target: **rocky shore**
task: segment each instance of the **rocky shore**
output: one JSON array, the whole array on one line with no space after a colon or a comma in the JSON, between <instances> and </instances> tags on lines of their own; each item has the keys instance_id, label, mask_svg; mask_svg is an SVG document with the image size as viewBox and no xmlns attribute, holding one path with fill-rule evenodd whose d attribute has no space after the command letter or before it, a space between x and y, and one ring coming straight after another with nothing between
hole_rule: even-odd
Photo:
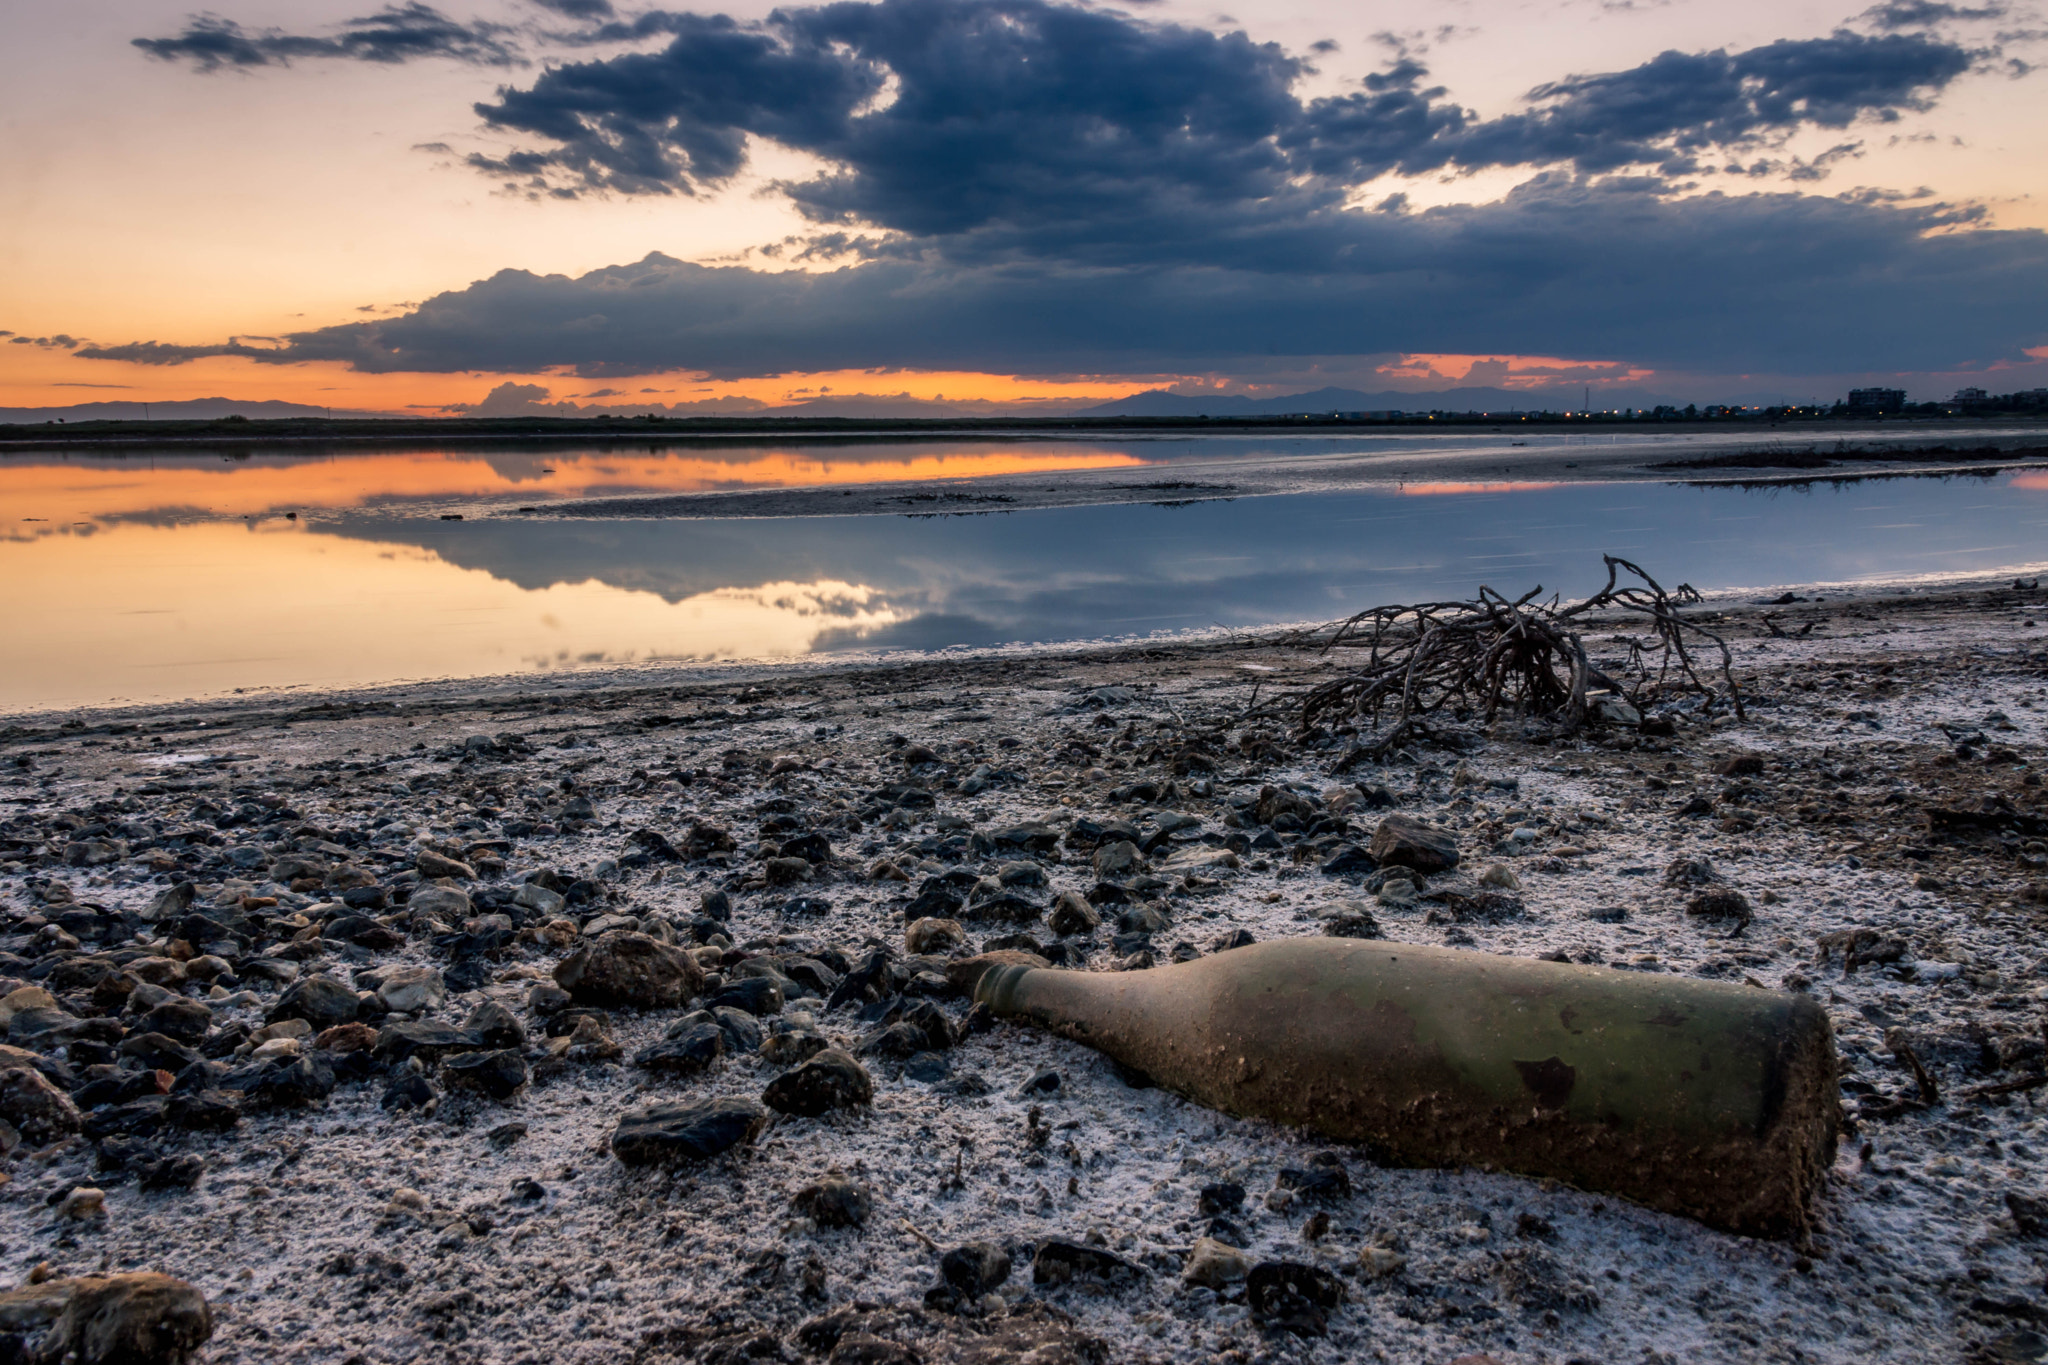
<instances>
[{"instance_id":1,"label":"rocky shore","mask_svg":"<svg viewBox=\"0 0 2048 1365\"><path fill-rule=\"evenodd\" d=\"M1296 730L1297 696L1347 664L1275 639L701 678L460 685L24 718L0 729L0 1260L0 1358L249 1361L1097 1363L1135 1361L2016 1361L2048 1358L2048 1050L2048 819L2038 775L2048 734L2048 598L2012 584L1699 606L1733 641L1748 719L1675 693L1581 737L1552 743L1508 719L1332 775L1353 736ZM1732 1237L1605 1197L1497 1173L1381 1168L1367 1154L1195 1107L1077 1045L990 1018L968 996L990 958L1124 972L1299 934L1366 937L1719 979L1812 995L1834 1022L1849 1123L1812 1238L1797 1245ZM1448 870L1416 872L1374 836L1396 816L1458 854ZM1630 627L1614 620L1587 637L1601 668L1625 667Z\"/></svg>"}]
</instances>

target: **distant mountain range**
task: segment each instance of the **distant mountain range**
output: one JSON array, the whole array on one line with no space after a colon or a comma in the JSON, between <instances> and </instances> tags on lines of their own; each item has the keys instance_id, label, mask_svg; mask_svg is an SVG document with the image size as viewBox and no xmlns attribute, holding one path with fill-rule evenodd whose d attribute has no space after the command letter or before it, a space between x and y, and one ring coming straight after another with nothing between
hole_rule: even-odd
<instances>
[{"instance_id":1,"label":"distant mountain range","mask_svg":"<svg viewBox=\"0 0 2048 1365\"><path fill-rule=\"evenodd\" d=\"M1581 390L1510 391L1486 386L1423 392L1403 391L1366 392L1341 388L1326 388L1304 393L1265 398L1236 395L1185 395L1163 390L1149 391L1078 411L1071 415L1096 417L1257 417L1365 411L1448 412L1578 411L1584 401ZM1594 397L1598 408L1650 408L1674 400L1641 392L1609 392Z\"/></svg>"},{"instance_id":2,"label":"distant mountain range","mask_svg":"<svg viewBox=\"0 0 2048 1365\"><path fill-rule=\"evenodd\" d=\"M240 400L218 397L146 403L132 400L101 401L58 407L24 408L0 408L0 423L19 424L121 420L210 420L240 414L253 420L310 417L358 418L391 416L395 414L306 405L278 400Z\"/></svg>"}]
</instances>

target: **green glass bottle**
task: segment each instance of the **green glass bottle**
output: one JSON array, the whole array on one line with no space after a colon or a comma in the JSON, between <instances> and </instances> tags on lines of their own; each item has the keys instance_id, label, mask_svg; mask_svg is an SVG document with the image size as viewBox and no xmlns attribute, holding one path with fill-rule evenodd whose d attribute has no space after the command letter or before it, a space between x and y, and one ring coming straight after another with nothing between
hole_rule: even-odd
<instances>
[{"instance_id":1,"label":"green glass bottle","mask_svg":"<svg viewBox=\"0 0 2048 1365\"><path fill-rule=\"evenodd\" d=\"M1840 1111L1835 1049L1825 1012L1804 996L1738 985L1387 942L1307 938L1260 944L1156 969L1112 974L997 965L980 976L974 996L1001 1016L1032 1022L1098 1049L1196 1102L1237 1115L1262 1117L1370 1147L1390 1165L1493 1168L1564 1181L1750 1236L1797 1237L1809 1229L1814 1199L1833 1161Z\"/></svg>"}]
</instances>

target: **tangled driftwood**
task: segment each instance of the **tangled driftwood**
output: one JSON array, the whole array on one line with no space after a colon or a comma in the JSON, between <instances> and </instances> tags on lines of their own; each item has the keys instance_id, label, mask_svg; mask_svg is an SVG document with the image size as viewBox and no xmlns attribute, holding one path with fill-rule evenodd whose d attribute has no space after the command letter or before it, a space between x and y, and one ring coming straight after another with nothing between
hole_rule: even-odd
<instances>
[{"instance_id":1,"label":"tangled driftwood","mask_svg":"<svg viewBox=\"0 0 2048 1365\"><path fill-rule=\"evenodd\" d=\"M1539 601L1541 586L1512 601L1482 585L1476 600L1373 607L1317 632L1303 643L1319 643L1325 653L1342 645L1369 651L1365 665L1308 693L1302 708L1301 729L1348 724L1369 731L1339 766L1382 757L1406 741L1429 737L1431 718L1445 712L1463 719L1478 710L1489 725L1505 708L1548 726L1556 736L1585 728L1603 697L1624 698L1635 708L1677 686L1705 692L1709 707L1725 697L1739 717L1746 717L1727 646L1720 636L1681 615L1678 607L1701 600L1686 584L1668 593L1637 564L1612 556L1604 556L1608 577L1603 589L1572 605ZM1648 618L1651 637L1631 641L1625 682L1592 668L1578 632L1592 614L1611 610ZM1711 642L1720 651L1723 693L1703 679L1687 640L1689 634ZM1618 580L1623 571L1640 581L1624 586Z\"/></svg>"}]
</instances>

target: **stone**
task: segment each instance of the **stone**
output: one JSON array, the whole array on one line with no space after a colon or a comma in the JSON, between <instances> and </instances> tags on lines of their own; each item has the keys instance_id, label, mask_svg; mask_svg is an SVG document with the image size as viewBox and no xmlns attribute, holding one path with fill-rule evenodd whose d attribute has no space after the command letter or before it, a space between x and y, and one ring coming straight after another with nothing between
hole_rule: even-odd
<instances>
[{"instance_id":1,"label":"stone","mask_svg":"<svg viewBox=\"0 0 2048 1365\"><path fill-rule=\"evenodd\" d=\"M10 1029L15 1014L33 1010L56 1010L59 1002L48 991L40 987L26 986L13 991L0 1000L0 1032Z\"/></svg>"},{"instance_id":2,"label":"stone","mask_svg":"<svg viewBox=\"0 0 2048 1365\"><path fill-rule=\"evenodd\" d=\"M1459 859L1455 838L1452 834L1409 816L1394 814L1383 818L1367 849L1381 867L1404 866L1428 875L1450 870L1458 865Z\"/></svg>"},{"instance_id":3,"label":"stone","mask_svg":"<svg viewBox=\"0 0 2048 1365\"><path fill-rule=\"evenodd\" d=\"M924 1365L924 1356L909 1346L865 1333L853 1332L841 1336L827 1359L826 1365Z\"/></svg>"},{"instance_id":4,"label":"stone","mask_svg":"<svg viewBox=\"0 0 2048 1365\"><path fill-rule=\"evenodd\" d=\"M939 1272L944 1282L965 1298L976 1299L998 1288L1009 1280L1012 1270L1012 1259L1007 1251L991 1242L975 1241L950 1249L940 1259Z\"/></svg>"},{"instance_id":5,"label":"stone","mask_svg":"<svg viewBox=\"0 0 2048 1365\"><path fill-rule=\"evenodd\" d=\"M417 888L406 902L406 908L416 920L423 918L437 919L451 925L458 925L474 915L474 907L470 897L460 889L429 884Z\"/></svg>"},{"instance_id":6,"label":"stone","mask_svg":"<svg viewBox=\"0 0 2048 1365\"><path fill-rule=\"evenodd\" d=\"M674 1076L699 1074L716 1064L725 1054L726 1034L716 1023L705 1022L694 1025L639 1052L634 1059L635 1064L651 1070Z\"/></svg>"},{"instance_id":7,"label":"stone","mask_svg":"<svg viewBox=\"0 0 2048 1365\"><path fill-rule=\"evenodd\" d=\"M553 979L579 1002L650 1009L675 1007L699 991L704 976L694 959L680 950L640 933L615 929L571 953L556 967Z\"/></svg>"},{"instance_id":8,"label":"stone","mask_svg":"<svg viewBox=\"0 0 2048 1365\"><path fill-rule=\"evenodd\" d=\"M1714 771L1719 776L1760 776L1765 772L1766 760L1764 755L1753 753L1739 753L1723 760L1715 766Z\"/></svg>"},{"instance_id":9,"label":"stone","mask_svg":"<svg viewBox=\"0 0 2048 1365\"><path fill-rule=\"evenodd\" d=\"M412 1013L441 1006L446 1003L448 993L442 972L434 967L400 967L387 972L376 991L377 1000L391 1013Z\"/></svg>"},{"instance_id":10,"label":"stone","mask_svg":"<svg viewBox=\"0 0 2048 1365\"><path fill-rule=\"evenodd\" d=\"M864 1106L872 1102L873 1086L869 1074L851 1055L837 1048L827 1047L802 1064L776 1078L763 1091L762 1102L781 1113L812 1118L839 1108Z\"/></svg>"},{"instance_id":11,"label":"stone","mask_svg":"<svg viewBox=\"0 0 2048 1365\"><path fill-rule=\"evenodd\" d=\"M1256 1322L1305 1336L1327 1334L1327 1313L1344 1302L1346 1295L1342 1281L1329 1271L1313 1265L1284 1261L1265 1261L1252 1268L1246 1280L1246 1298Z\"/></svg>"},{"instance_id":12,"label":"stone","mask_svg":"<svg viewBox=\"0 0 2048 1365\"><path fill-rule=\"evenodd\" d=\"M1588 698L1588 716L1597 723L1629 728L1639 728L1643 718L1638 709L1619 696L1608 694Z\"/></svg>"},{"instance_id":13,"label":"stone","mask_svg":"<svg viewBox=\"0 0 2048 1365\"><path fill-rule=\"evenodd\" d=\"M1136 844L1128 840L1119 840L1098 846L1093 856L1093 867L1098 878L1107 879L1128 875L1144 868L1145 862Z\"/></svg>"},{"instance_id":14,"label":"stone","mask_svg":"<svg viewBox=\"0 0 2048 1365\"><path fill-rule=\"evenodd\" d=\"M1701 889L1688 900L1686 910L1689 915L1699 918L1737 921L1738 927L1749 923L1753 918L1753 911L1747 898L1739 890L1724 886L1708 886Z\"/></svg>"},{"instance_id":15,"label":"stone","mask_svg":"<svg viewBox=\"0 0 2048 1365\"><path fill-rule=\"evenodd\" d=\"M105 1212L105 1192L99 1188L82 1186L71 1189L58 1203L56 1211L59 1217L74 1220L85 1220L103 1216Z\"/></svg>"},{"instance_id":16,"label":"stone","mask_svg":"<svg viewBox=\"0 0 2048 1365\"><path fill-rule=\"evenodd\" d=\"M1485 868L1480 875L1479 880L1482 885L1507 891L1517 891L1521 889L1521 883L1514 871L1503 864L1496 863Z\"/></svg>"},{"instance_id":17,"label":"stone","mask_svg":"<svg viewBox=\"0 0 2048 1365\"><path fill-rule=\"evenodd\" d=\"M543 919L552 919L562 914L567 905L567 898L560 893L533 882L526 882L513 895L514 904L534 912Z\"/></svg>"},{"instance_id":18,"label":"stone","mask_svg":"<svg viewBox=\"0 0 2048 1365\"><path fill-rule=\"evenodd\" d=\"M913 955L920 955L942 953L965 943L966 935L963 925L957 919L934 917L922 917L909 924L905 932L906 951Z\"/></svg>"},{"instance_id":19,"label":"stone","mask_svg":"<svg viewBox=\"0 0 2048 1365\"><path fill-rule=\"evenodd\" d=\"M700 896L700 914L704 917L723 922L731 919L732 905L729 894L722 889L712 888L702 892Z\"/></svg>"},{"instance_id":20,"label":"stone","mask_svg":"<svg viewBox=\"0 0 2048 1365\"><path fill-rule=\"evenodd\" d=\"M0 1072L0 1118L17 1130L22 1140L34 1147L40 1147L81 1130L83 1120L79 1110L72 1100L36 1070L15 1066Z\"/></svg>"},{"instance_id":21,"label":"stone","mask_svg":"<svg viewBox=\"0 0 2048 1365\"><path fill-rule=\"evenodd\" d=\"M208 1088L194 1091L181 1091L173 1094L165 1110L165 1118L173 1127L197 1130L224 1131L233 1128L241 1118L242 1093L237 1091Z\"/></svg>"},{"instance_id":22,"label":"stone","mask_svg":"<svg viewBox=\"0 0 2048 1365\"><path fill-rule=\"evenodd\" d=\"M1146 1275L1142 1267L1107 1249L1059 1239L1048 1239L1037 1246L1032 1265L1033 1283L1040 1285L1063 1285L1078 1279L1118 1284L1136 1281Z\"/></svg>"},{"instance_id":23,"label":"stone","mask_svg":"<svg viewBox=\"0 0 2048 1365\"><path fill-rule=\"evenodd\" d=\"M860 1226L866 1222L872 1210L872 1197L865 1188L854 1182L838 1177L829 1177L819 1182L805 1187L792 1198L792 1205L799 1214L810 1219L820 1228L839 1228Z\"/></svg>"},{"instance_id":24,"label":"stone","mask_svg":"<svg viewBox=\"0 0 2048 1365\"><path fill-rule=\"evenodd\" d=\"M304 1019L317 1031L355 1020L359 1011L359 1001L355 992L339 981L322 974L299 979L286 990L266 1016L268 1022L289 1019Z\"/></svg>"},{"instance_id":25,"label":"stone","mask_svg":"<svg viewBox=\"0 0 2048 1365\"><path fill-rule=\"evenodd\" d=\"M442 1079L450 1089L462 1089L481 1093L493 1100L502 1101L514 1095L527 1083L529 1074L524 1058L515 1049L500 1049L459 1054L446 1060L442 1068Z\"/></svg>"},{"instance_id":26,"label":"stone","mask_svg":"<svg viewBox=\"0 0 2048 1365\"><path fill-rule=\"evenodd\" d=\"M750 976L731 981L706 998L704 1007L738 1009L755 1016L771 1016L781 1013L786 999L782 981L770 976Z\"/></svg>"},{"instance_id":27,"label":"stone","mask_svg":"<svg viewBox=\"0 0 2048 1365\"><path fill-rule=\"evenodd\" d=\"M472 1036L489 1048L506 1048L523 1050L527 1043L527 1035L524 1027L508 1008L496 1001L486 1001L475 1008L462 1024L462 1032Z\"/></svg>"},{"instance_id":28,"label":"stone","mask_svg":"<svg viewBox=\"0 0 2048 1365\"><path fill-rule=\"evenodd\" d=\"M793 1066L808 1060L831 1046L830 1042L817 1032L805 1028L767 1035L758 1045L759 1054L773 1065Z\"/></svg>"},{"instance_id":29,"label":"stone","mask_svg":"<svg viewBox=\"0 0 2048 1365\"><path fill-rule=\"evenodd\" d=\"M1197 1238L1182 1274L1183 1280L1191 1284L1217 1289L1246 1280L1252 1266L1252 1259L1247 1252L1209 1237Z\"/></svg>"},{"instance_id":30,"label":"stone","mask_svg":"<svg viewBox=\"0 0 2048 1365\"><path fill-rule=\"evenodd\" d=\"M0 1342L12 1337L31 1352L26 1361L86 1365L180 1365L212 1336L212 1319L204 1296L191 1284L159 1273L143 1272L112 1275L54 1278L0 1294Z\"/></svg>"},{"instance_id":31,"label":"stone","mask_svg":"<svg viewBox=\"0 0 2048 1365\"><path fill-rule=\"evenodd\" d=\"M143 1032L164 1034L186 1044L196 1044L205 1037L213 1021L212 1010L200 1002L179 997L158 1004L145 1013L136 1028Z\"/></svg>"},{"instance_id":32,"label":"stone","mask_svg":"<svg viewBox=\"0 0 2048 1365\"><path fill-rule=\"evenodd\" d=\"M422 847L415 854L414 867L424 879L448 878L467 881L476 879L476 872L469 864L446 856Z\"/></svg>"},{"instance_id":33,"label":"stone","mask_svg":"<svg viewBox=\"0 0 2048 1365\"><path fill-rule=\"evenodd\" d=\"M623 1163L634 1166L709 1159L737 1145L751 1141L767 1123L767 1111L751 1100L723 1099L697 1104L667 1103L628 1113L618 1123L610 1140L611 1151Z\"/></svg>"},{"instance_id":34,"label":"stone","mask_svg":"<svg viewBox=\"0 0 2048 1365\"><path fill-rule=\"evenodd\" d=\"M1070 891L1061 894L1056 900L1048 917L1048 927L1056 936L1082 936L1093 932L1101 923L1101 917L1085 897L1076 892Z\"/></svg>"}]
</instances>

